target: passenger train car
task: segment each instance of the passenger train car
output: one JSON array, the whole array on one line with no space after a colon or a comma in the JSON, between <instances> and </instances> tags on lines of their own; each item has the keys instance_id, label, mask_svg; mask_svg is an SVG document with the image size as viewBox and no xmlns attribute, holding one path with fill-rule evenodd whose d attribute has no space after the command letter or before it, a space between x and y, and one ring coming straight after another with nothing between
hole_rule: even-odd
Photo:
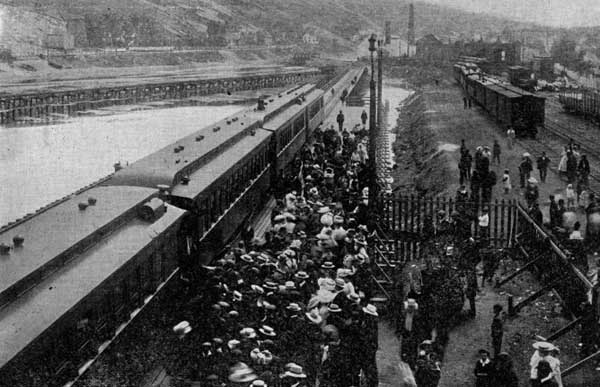
<instances>
[{"instance_id":1,"label":"passenger train car","mask_svg":"<svg viewBox=\"0 0 600 387\"><path fill-rule=\"evenodd\" d=\"M37 385L62 386L77 378L155 296L176 286L179 271L182 266L207 263L235 236L239 228L268 197L273 180L283 173L307 138L324 120L324 92L313 85L303 85L271 97L261 98L256 106L202 129L122 169L99 185L76 194L22 221L0 229L0 365L0 386ZM353 88L343 80L334 86ZM362 75L364 69L352 69L356 76Z\"/></svg>"},{"instance_id":2,"label":"passenger train car","mask_svg":"<svg viewBox=\"0 0 600 387\"><path fill-rule=\"evenodd\" d=\"M467 97L471 98L484 109L498 122L506 127L511 126L515 131L517 136L534 138L539 128L544 127L545 117L545 98L533 94L514 86L503 84L496 80L486 77L484 73L464 64L456 64L453 69L455 78L464 91Z\"/></svg>"}]
</instances>

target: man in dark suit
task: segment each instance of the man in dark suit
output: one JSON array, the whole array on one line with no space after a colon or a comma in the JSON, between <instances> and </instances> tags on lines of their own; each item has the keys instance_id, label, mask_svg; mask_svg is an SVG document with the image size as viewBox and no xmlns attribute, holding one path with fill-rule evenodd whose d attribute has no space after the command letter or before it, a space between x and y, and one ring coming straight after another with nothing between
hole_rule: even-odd
<instances>
[{"instance_id":1,"label":"man in dark suit","mask_svg":"<svg viewBox=\"0 0 600 387\"><path fill-rule=\"evenodd\" d=\"M474 372L476 379L476 387L491 387L490 382L492 377L492 373L494 368L492 362L489 357L489 352L482 348L479 352L480 358L477 362L475 366Z\"/></svg>"}]
</instances>

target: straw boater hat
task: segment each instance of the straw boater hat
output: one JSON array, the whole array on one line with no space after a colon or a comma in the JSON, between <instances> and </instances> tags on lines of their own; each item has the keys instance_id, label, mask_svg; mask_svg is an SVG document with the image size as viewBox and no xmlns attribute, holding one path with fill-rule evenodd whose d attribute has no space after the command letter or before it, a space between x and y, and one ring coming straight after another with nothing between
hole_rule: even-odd
<instances>
[{"instance_id":1,"label":"straw boater hat","mask_svg":"<svg viewBox=\"0 0 600 387\"><path fill-rule=\"evenodd\" d=\"M230 310L232 311L228 312L228 316L234 318L239 317L239 312L235 310Z\"/></svg>"},{"instance_id":2,"label":"straw boater hat","mask_svg":"<svg viewBox=\"0 0 600 387\"><path fill-rule=\"evenodd\" d=\"M335 283L335 289L338 290L342 290L344 287L346 283L345 282L342 278L336 278Z\"/></svg>"},{"instance_id":3,"label":"straw boater hat","mask_svg":"<svg viewBox=\"0 0 600 387\"><path fill-rule=\"evenodd\" d=\"M230 306L230 304L224 301L219 301L218 304L220 307L225 308L229 308Z\"/></svg>"},{"instance_id":4,"label":"straw boater hat","mask_svg":"<svg viewBox=\"0 0 600 387\"><path fill-rule=\"evenodd\" d=\"M446 249L446 255L448 256L452 256L454 251L454 247L452 246L447 246Z\"/></svg>"},{"instance_id":5,"label":"straw boater hat","mask_svg":"<svg viewBox=\"0 0 600 387\"><path fill-rule=\"evenodd\" d=\"M352 275L352 270L344 268L338 268L337 271L336 276L339 278L345 278ZM350 256L350 259L354 259L352 255L347 255L347 257Z\"/></svg>"},{"instance_id":6,"label":"straw boater hat","mask_svg":"<svg viewBox=\"0 0 600 387\"><path fill-rule=\"evenodd\" d=\"M273 328L267 325L263 325L259 330L263 335L271 337L277 336Z\"/></svg>"},{"instance_id":7,"label":"straw boater hat","mask_svg":"<svg viewBox=\"0 0 600 387\"><path fill-rule=\"evenodd\" d=\"M327 206L323 206L318 209L317 213L321 214L325 214L330 212L330 208Z\"/></svg>"},{"instance_id":8,"label":"straw boater hat","mask_svg":"<svg viewBox=\"0 0 600 387\"><path fill-rule=\"evenodd\" d=\"M378 316L377 309L374 305L370 304L368 304L368 305L362 308L363 312L370 315L374 316Z\"/></svg>"},{"instance_id":9,"label":"straw boater hat","mask_svg":"<svg viewBox=\"0 0 600 387\"><path fill-rule=\"evenodd\" d=\"M244 363L239 363L230 369L229 381L236 383L247 383L252 381L258 378L258 377L251 368L250 368Z\"/></svg>"},{"instance_id":10,"label":"straw boater hat","mask_svg":"<svg viewBox=\"0 0 600 387\"><path fill-rule=\"evenodd\" d=\"M292 281L286 281L284 285L284 288L288 290L291 290L296 289L295 283Z\"/></svg>"},{"instance_id":11,"label":"straw boater hat","mask_svg":"<svg viewBox=\"0 0 600 387\"><path fill-rule=\"evenodd\" d=\"M265 281L264 285L262 286L266 289L273 290L277 290L278 288L278 284L272 281Z\"/></svg>"},{"instance_id":12,"label":"straw boater hat","mask_svg":"<svg viewBox=\"0 0 600 387\"><path fill-rule=\"evenodd\" d=\"M334 313L338 313L342 312L342 309L336 304L330 304L328 308L329 312Z\"/></svg>"},{"instance_id":13,"label":"straw boater hat","mask_svg":"<svg viewBox=\"0 0 600 387\"><path fill-rule=\"evenodd\" d=\"M268 387L266 383L262 380L258 379L252 382L249 387Z\"/></svg>"},{"instance_id":14,"label":"straw boater hat","mask_svg":"<svg viewBox=\"0 0 600 387\"><path fill-rule=\"evenodd\" d=\"M254 262L252 258L249 254L244 254L239 258L245 262L249 263L253 263Z\"/></svg>"},{"instance_id":15,"label":"straw boater hat","mask_svg":"<svg viewBox=\"0 0 600 387\"><path fill-rule=\"evenodd\" d=\"M286 365L286 369L285 373L281 374L280 377L283 378L288 377L295 378L299 378L303 379L307 377L304 373L302 367L294 363L288 363L290 364Z\"/></svg>"},{"instance_id":16,"label":"straw boater hat","mask_svg":"<svg viewBox=\"0 0 600 387\"><path fill-rule=\"evenodd\" d=\"M404 302L404 308L408 310L409 309L413 310L417 310L418 308L418 304L415 299L410 298L405 301Z\"/></svg>"},{"instance_id":17,"label":"straw boater hat","mask_svg":"<svg viewBox=\"0 0 600 387\"><path fill-rule=\"evenodd\" d=\"M532 347L540 351L552 351L556 349L556 348L552 343L542 341L536 342L535 342Z\"/></svg>"},{"instance_id":18,"label":"straw boater hat","mask_svg":"<svg viewBox=\"0 0 600 387\"><path fill-rule=\"evenodd\" d=\"M247 328L244 328L239 332L242 337L247 339L251 339L256 337L257 335L254 329L249 327L245 327Z\"/></svg>"},{"instance_id":19,"label":"straw boater hat","mask_svg":"<svg viewBox=\"0 0 600 387\"><path fill-rule=\"evenodd\" d=\"M323 290L329 291L331 292L335 290L335 286L336 286L335 280L334 280L330 278L326 278L321 284L320 288Z\"/></svg>"},{"instance_id":20,"label":"straw boater hat","mask_svg":"<svg viewBox=\"0 0 600 387\"><path fill-rule=\"evenodd\" d=\"M291 303L285 308L288 310L296 312L299 312L303 309L296 303Z\"/></svg>"},{"instance_id":21,"label":"straw boater hat","mask_svg":"<svg viewBox=\"0 0 600 387\"><path fill-rule=\"evenodd\" d=\"M321 266L321 268L329 270L335 269L335 265L330 261L325 261Z\"/></svg>"},{"instance_id":22,"label":"straw boater hat","mask_svg":"<svg viewBox=\"0 0 600 387\"><path fill-rule=\"evenodd\" d=\"M530 177L527 181L532 184L536 184L539 182L534 178L536 177Z\"/></svg>"},{"instance_id":23,"label":"straw boater hat","mask_svg":"<svg viewBox=\"0 0 600 387\"><path fill-rule=\"evenodd\" d=\"M309 275L304 271L298 271L298 272L294 274L294 277L298 279L304 280L309 278Z\"/></svg>"}]
</instances>

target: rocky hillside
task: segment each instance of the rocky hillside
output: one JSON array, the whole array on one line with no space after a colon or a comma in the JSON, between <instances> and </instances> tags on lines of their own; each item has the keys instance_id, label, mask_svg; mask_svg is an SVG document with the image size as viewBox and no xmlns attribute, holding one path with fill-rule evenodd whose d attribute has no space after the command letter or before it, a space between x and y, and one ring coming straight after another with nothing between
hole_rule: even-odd
<instances>
[{"instance_id":1,"label":"rocky hillside","mask_svg":"<svg viewBox=\"0 0 600 387\"><path fill-rule=\"evenodd\" d=\"M150 46L213 46L263 44L298 44L307 33L319 47L331 50L352 48L357 38L371 29L379 29L386 19L392 21L393 33L406 34L408 0L258 0L15 0L0 0L5 5L2 9L20 9L25 14L38 14L44 20L54 20L73 35L77 46L103 47ZM466 12L424 3L415 2L417 38L427 33L433 33L441 37L470 37L477 33L487 36L498 33L508 26L515 28L520 25L504 19ZM37 35L43 35L46 27L53 29L48 23L33 24L42 29ZM25 16L20 24L26 29L29 19Z\"/></svg>"}]
</instances>

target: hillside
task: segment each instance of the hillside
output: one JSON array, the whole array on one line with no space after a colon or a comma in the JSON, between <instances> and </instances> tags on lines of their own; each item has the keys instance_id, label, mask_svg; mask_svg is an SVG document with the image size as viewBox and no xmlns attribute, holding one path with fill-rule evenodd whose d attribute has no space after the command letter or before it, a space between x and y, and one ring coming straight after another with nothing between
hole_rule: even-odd
<instances>
[{"instance_id":1,"label":"hillside","mask_svg":"<svg viewBox=\"0 0 600 387\"><path fill-rule=\"evenodd\" d=\"M352 38L356 39L362 32L382 26L385 20L391 20L394 33L406 34L408 0L376 0L366 3L362 0L131 0L1 0L5 6L0 10L17 9L29 14L35 13L45 20L55 20L73 35L76 46L87 47L168 46L211 46L300 43L304 34L308 33L316 37L320 47L330 50L346 50L353 47ZM505 27L518 28L527 24L513 22L502 18L470 13L436 5L415 2L417 38L427 33L433 33L443 38L472 37L477 34L488 36L499 34ZM42 30L38 31L38 42L43 42L44 28L41 24ZM25 29L30 20L24 16L22 24Z\"/></svg>"}]
</instances>

